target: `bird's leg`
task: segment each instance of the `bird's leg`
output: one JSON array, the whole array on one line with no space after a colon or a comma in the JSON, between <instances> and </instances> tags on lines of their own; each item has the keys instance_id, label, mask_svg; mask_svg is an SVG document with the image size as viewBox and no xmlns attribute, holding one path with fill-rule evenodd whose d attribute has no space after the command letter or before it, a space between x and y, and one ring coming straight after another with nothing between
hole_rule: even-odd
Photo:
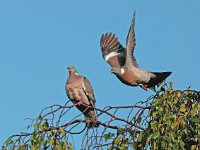
<instances>
[{"instance_id":1,"label":"bird's leg","mask_svg":"<svg viewBox=\"0 0 200 150\"><path fill-rule=\"evenodd\" d=\"M140 85L140 87L146 91L147 91L147 85Z\"/></svg>"}]
</instances>

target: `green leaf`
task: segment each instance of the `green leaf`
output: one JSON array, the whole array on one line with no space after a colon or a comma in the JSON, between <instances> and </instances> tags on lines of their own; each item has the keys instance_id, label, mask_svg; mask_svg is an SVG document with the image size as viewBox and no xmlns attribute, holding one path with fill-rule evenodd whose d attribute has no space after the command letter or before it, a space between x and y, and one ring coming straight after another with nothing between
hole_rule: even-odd
<instances>
[{"instance_id":1,"label":"green leaf","mask_svg":"<svg viewBox=\"0 0 200 150\"><path fill-rule=\"evenodd\" d=\"M2 146L2 150L6 150L4 146Z\"/></svg>"},{"instance_id":2,"label":"green leaf","mask_svg":"<svg viewBox=\"0 0 200 150\"><path fill-rule=\"evenodd\" d=\"M151 121L150 124L152 128L156 128L157 124L157 121Z\"/></svg>"},{"instance_id":3,"label":"green leaf","mask_svg":"<svg viewBox=\"0 0 200 150\"><path fill-rule=\"evenodd\" d=\"M124 132L125 131L121 128L118 128L117 131L117 136L123 134Z\"/></svg>"},{"instance_id":4,"label":"green leaf","mask_svg":"<svg viewBox=\"0 0 200 150\"><path fill-rule=\"evenodd\" d=\"M153 140L154 139L157 139L160 135L160 133L158 132L154 132L152 135Z\"/></svg>"},{"instance_id":5,"label":"green leaf","mask_svg":"<svg viewBox=\"0 0 200 150\"><path fill-rule=\"evenodd\" d=\"M160 104L161 100L160 99L156 99L154 103L154 106L158 106L156 105Z\"/></svg>"},{"instance_id":6,"label":"green leaf","mask_svg":"<svg viewBox=\"0 0 200 150\"><path fill-rule=\"evenodd\" d=\"M17 150L26 150L27 148L26 144L22 145L21 144Z\"/></svg>"},{"instance_id":7,"label":"green leaf","mask_svg":"<svg viewBox=\"0 0 200 150\"><path fill-rule=\"evenodd\" d=\"M110 131L108 134L104 134L104 140L107 141L107 140L112 138L114 135L114 133L110 133Z\"/></svg>"},{"instance_id":8,"label":"green leaf","mask_svg":"<svg viewBox=\"0 0 200 150\"><path fill-rule=\"evenodd\" d=\"M161 148L164 149L165 147L165 142L163 141L161 141Z\"/></svg>"},{"instance_id":9,"label":"green leaf","mask_svg":"<svg viewBox=\"0 0 200 150\"><path fill-rule=\"evenodd\" d=\"M136 116L133 117L134 122L136 122Z\"/></svg>"},{"instance_id":10,"label":"green leaf","mask_svg":"<svg viewBox=\"0 0 200 150\"><path fill-rule=\"evenodd\" d=\"M13 140L11 138L7 140L6 143L7 146L13 144Z\"/></svg>"},{"instance_id":11,"label":"green leaf","mask_svg":"<svg viewBox=\"0 0 200 150\"><path fill-rule=\"evenodd\" d=\"M167 142L171 142L171 138L168 136L166 136L166 138Z\"/></svg>"},{"instance_id":12,"label":"green leaf","mask_svg":"<svg viewBox=\"0 0 200 150\"><path fill-rule=\"evenodd\" d=\"M147 139L145 144L146 144L147 147L152 137L152 135L150 135Z\"/></svg>"},{"instance_id":13,"label":"green leaf","mask_svg":"<svg viewBox=\"0 0 200 150\"><path fill-rule=\"evenodd\" d=\"M180 98L182 94L179 90L177 93L177 97Z\"/></svg>"},{"instance_id":14,"label":"green leaf","mask_svg":"<svg viewBox=\"0 0 200 150\"><path fill-rule=\"evenodd\" d=\"M173 137L175 137L175 133L173 132L171 132L170 136L173 142L174 140L175 142L175 138Z\"/></svg>"},{"instance_id":15,"label":"green leaf","mask_svg":"<svg viewBox=\"0 0 200 150\"><path fill-rule=\"evenodd\" d=\"M62 134L65 135L65 131L63 127L60 127L59 129Z\"/></svg>"},{"instance_id":16,"label":"green leaf","mask_svg":"<svg viewBox=\"0 0 200 150\"><path fill-rule=\"evenodd\" d=\"M185 104L183 104L185 103L181 104L180 108L180 112L186 112Z\"/></svg>"},{"instance_id":17,"label":"green leaf","mask_svg":"<svg viewBox=\"0 0 200 150\"><path fill-rule=\"evenodd\" d=\"M149 109L147 116L150 117L152 113L151 109L150 111Z\"/></svg>"},{"instance_id":18,"label":"green leaf","mask_svg":"<svg viewBox=\"0 0 200 150\"><path fill-rule=\"evenodd\" d=\"M106 142L109 138L108 134L104 134L104 139Z\"/></svg>"},{"instance_id":19,"label":"green leaf","mask_svg":"<svg viewBox=\"0 0 200 150\"><path fill-rule=\"evenodd\" d=\"M169 89L173 90L172 89L173 85L173 82L169 82Z\"/></svg>"},{"instance_id":20,"label":"green leaf","mask_svg":"<svg viewBox=\"0 0 200 150\"><path fill-rule=\"evenodd\" d=\"M142 119L140 116L137 118L137 122L140 123Z\"/></svg>"},{"instance_id":21,"label":"green leaf","mask_svg":"<svg viewBox=\"0 0 200 150\"><path fill-rule=\"evenodd\" d=\"M197 123L199 123L200 120L196 118L191 118L190 121Z\"/></svg>"},{"instance_id":22,"label":"green leaf","mask_svg":"<svg viewBox=\"0 0 200 150\"><path fill-rule=\"evenodd\" d=\"M197 150L197 145L192 145L191 150Z\"/></svg>"},{"instance_id":23,"label":"green leaf","mask_svg":"<svg viewBox=\"0 0 200 150\"><path fill-rule=\"evenodd\" d=\"M51 132L50 130L49 135L51 138L54 134L54 132L52 131Z\"/></svg>"},{"instance_id":24,"label":"green leaf","mask_svg":"<svg viewBox=\"0 0 200 150\"><path fill-rule=\"evenodd\" d=\"M185 143L181 141L180 142L180 146L183 150L184 148Z\"/></svg>"},{"instance_id":25,"label":"green leaf","mask_svg":"<svg viewBox=\"0 0 200 150\"><path fill-rule=\"evenodd\" d=\"M20 144L21 138L20 136L16 141L17 142L19 142Z\"/></svg>"},{"instance_id":26,"label":"green leaf","mask_svg":"<svg viewBox=\"0 0 200 150\"><path fill-rule=\"evenodd\" d=\"M38 147L34 146L35 147L31 147L31 150L38 150Z\"/></svg>"},{"instance_id":27,"label":"green leaf","mask_svg":"<svg viewBox=\"0 0 200 150\"><path fill-rule=\"evenodd\" d=\"M44 129L48 129L49 125L47 121L45 121L43 125Z\"/></svg>"},{"instance_id":28,"label":"green leaf","mask_svg":"<svg viewBox=\"0 0 200 150\"><path fill-rule=\"evenodd\" d=\"M118 136L115 140L114 138L114 144L118 145L120 142L121 140Z\"/></svg>"},{"instance_id":29,"label":"green leaf","mask_svg":"<svg viewBox=\"0 0 200 150\"><path fill-rule=\"evenodd\" d=\"M163 110L164 109L160 108L157 110L160 117L163 115Z\"/></svg>"},{"instance_id":30,"label":"green leaf","mask_svg":"<svg viewBox=\"0 0 200 150\"><path fill-rule=\"evenodd\" d=\"M64 148L64 142L60 142L59 145L59 150L63 150Z\"/></svg>"},{"instance_id":31,"label":"green leaf","mask_svg":"<svg viewBox=\"0 0 200 150\"><path fill-rule=\"evenodd\" d=\"M41 122L43 119L44 118L40 115L39 114L38 118Z\"/></svg>"},{"instance_id":32,"label":"green leaf","mask_svg":"<svg viewBox=\"0 0 200 150\"><path fill-rule=\"evenodd\" d=\"M35 124L33 125L34 127L34 131L37 131L39 128L39 124Z\"/></svg>"},{"instance_id":33,"label":"green leaf","mask_svg":"<svg viewBox=\"0 0 200 150\"><path fill-rule=\"evenodd\" d=\"M54 145L54 140L55 139L51 138L49 139L49 143L51 146Z\"/></svg>"},{"instance_id":34,"label":"green leaf","mask_svg":"<svg viewBox=\"0 0 200 150\"><path fill-rule=\"evenodd\" d=\"M155 110L152 114L153 117L156 118L157 118L158 114L157 110L156 112Z\"/></svg>"},{"instance_id":35,"label":"green leaf","mask_svg":"<svg viewBox=\"0 0 200 150\"><path fill-rule=\"evenodd\" d=\"M33 131L31 138L32 136L32 140L36 140L37 138L38 133L34 131L34 133Z\"/></svg>"}]
</instances>

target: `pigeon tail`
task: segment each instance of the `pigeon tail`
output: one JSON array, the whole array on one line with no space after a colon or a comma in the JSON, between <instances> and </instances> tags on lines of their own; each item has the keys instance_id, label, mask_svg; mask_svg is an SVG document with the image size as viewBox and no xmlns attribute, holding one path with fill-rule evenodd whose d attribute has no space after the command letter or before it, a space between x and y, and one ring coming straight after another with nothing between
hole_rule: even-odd
<instances>
[{"instance_id":1,"label":"pigeon tail","mask_svg":"<svg viewBox=\"0 0 200 150\"><path fill-rule=\"evenodd\" d=\"M93 108L89 108L85 107L85 109L83 111L84 117L87 119L93 119L95 117L95 113Z\"/></svg>"},{"instance_id":2,"label":"pigeon tail","mask_svg":"<svg viewBox=\"0 0 200 150\"><path fill-rule=\"evenodd\" d=\"M84 115L84 116L87 121L86 122L87 128L91 129L90 128L98 127L99 125L99 123L96 118L94 110L95 109L89 108L88 109L86 108L87 109L84 113L83 111Z\"/></svg>"},{"instance_id":3,"label":"pigeon tail","mask_svg":"<svg viewBox=\"0 0 200 150\"><path fill-rule=\"evenodd\" d=\"M168 77L172 72L150 72L156 76L154 77L152 77L149 82L146 83L147 87L150 88L160 83Z\"/></svg>"},{"instance_id":4,"label":"pigeon tail","mask_svg":"<svg viewBox=\"0 0 200 150\"><path fill-rule=\"evenodd\" d=\"M88 129L95 128L99 127L100 124L96 118L92 119L86 119L86 125Z\"/></svg>"}]
</instances>

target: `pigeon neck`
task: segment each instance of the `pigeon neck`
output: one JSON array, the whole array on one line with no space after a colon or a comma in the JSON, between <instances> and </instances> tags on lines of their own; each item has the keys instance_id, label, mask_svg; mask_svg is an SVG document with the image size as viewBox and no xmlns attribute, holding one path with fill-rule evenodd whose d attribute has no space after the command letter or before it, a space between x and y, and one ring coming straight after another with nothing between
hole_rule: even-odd
<instances>
[{"instance_id":1,"label":"pigeon neck","mask_svg":"<svg viewBox=\"0 0 200 150\"><path fill-rule=\"evenodd\" d=\"M73 75L78 76L80 75L76 72L70 72L69 74L70 76Z\"/></svg>"}]
</instances>

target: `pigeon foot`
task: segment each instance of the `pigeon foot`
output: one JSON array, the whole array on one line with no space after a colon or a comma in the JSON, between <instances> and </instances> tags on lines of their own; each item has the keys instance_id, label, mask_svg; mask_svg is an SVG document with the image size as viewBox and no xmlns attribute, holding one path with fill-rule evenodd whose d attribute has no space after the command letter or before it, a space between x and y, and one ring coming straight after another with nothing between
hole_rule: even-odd
<instances>
[{"instance_id":1,"label":"pigeon foot","mask_svg":"<svg viewBox=\"0 0 200 150\"><path fill-rule=\"evenodd\" d=\"M140 87L146 91L147 91L147 85L140 85Z\"/></svg>"}]
</instances>

